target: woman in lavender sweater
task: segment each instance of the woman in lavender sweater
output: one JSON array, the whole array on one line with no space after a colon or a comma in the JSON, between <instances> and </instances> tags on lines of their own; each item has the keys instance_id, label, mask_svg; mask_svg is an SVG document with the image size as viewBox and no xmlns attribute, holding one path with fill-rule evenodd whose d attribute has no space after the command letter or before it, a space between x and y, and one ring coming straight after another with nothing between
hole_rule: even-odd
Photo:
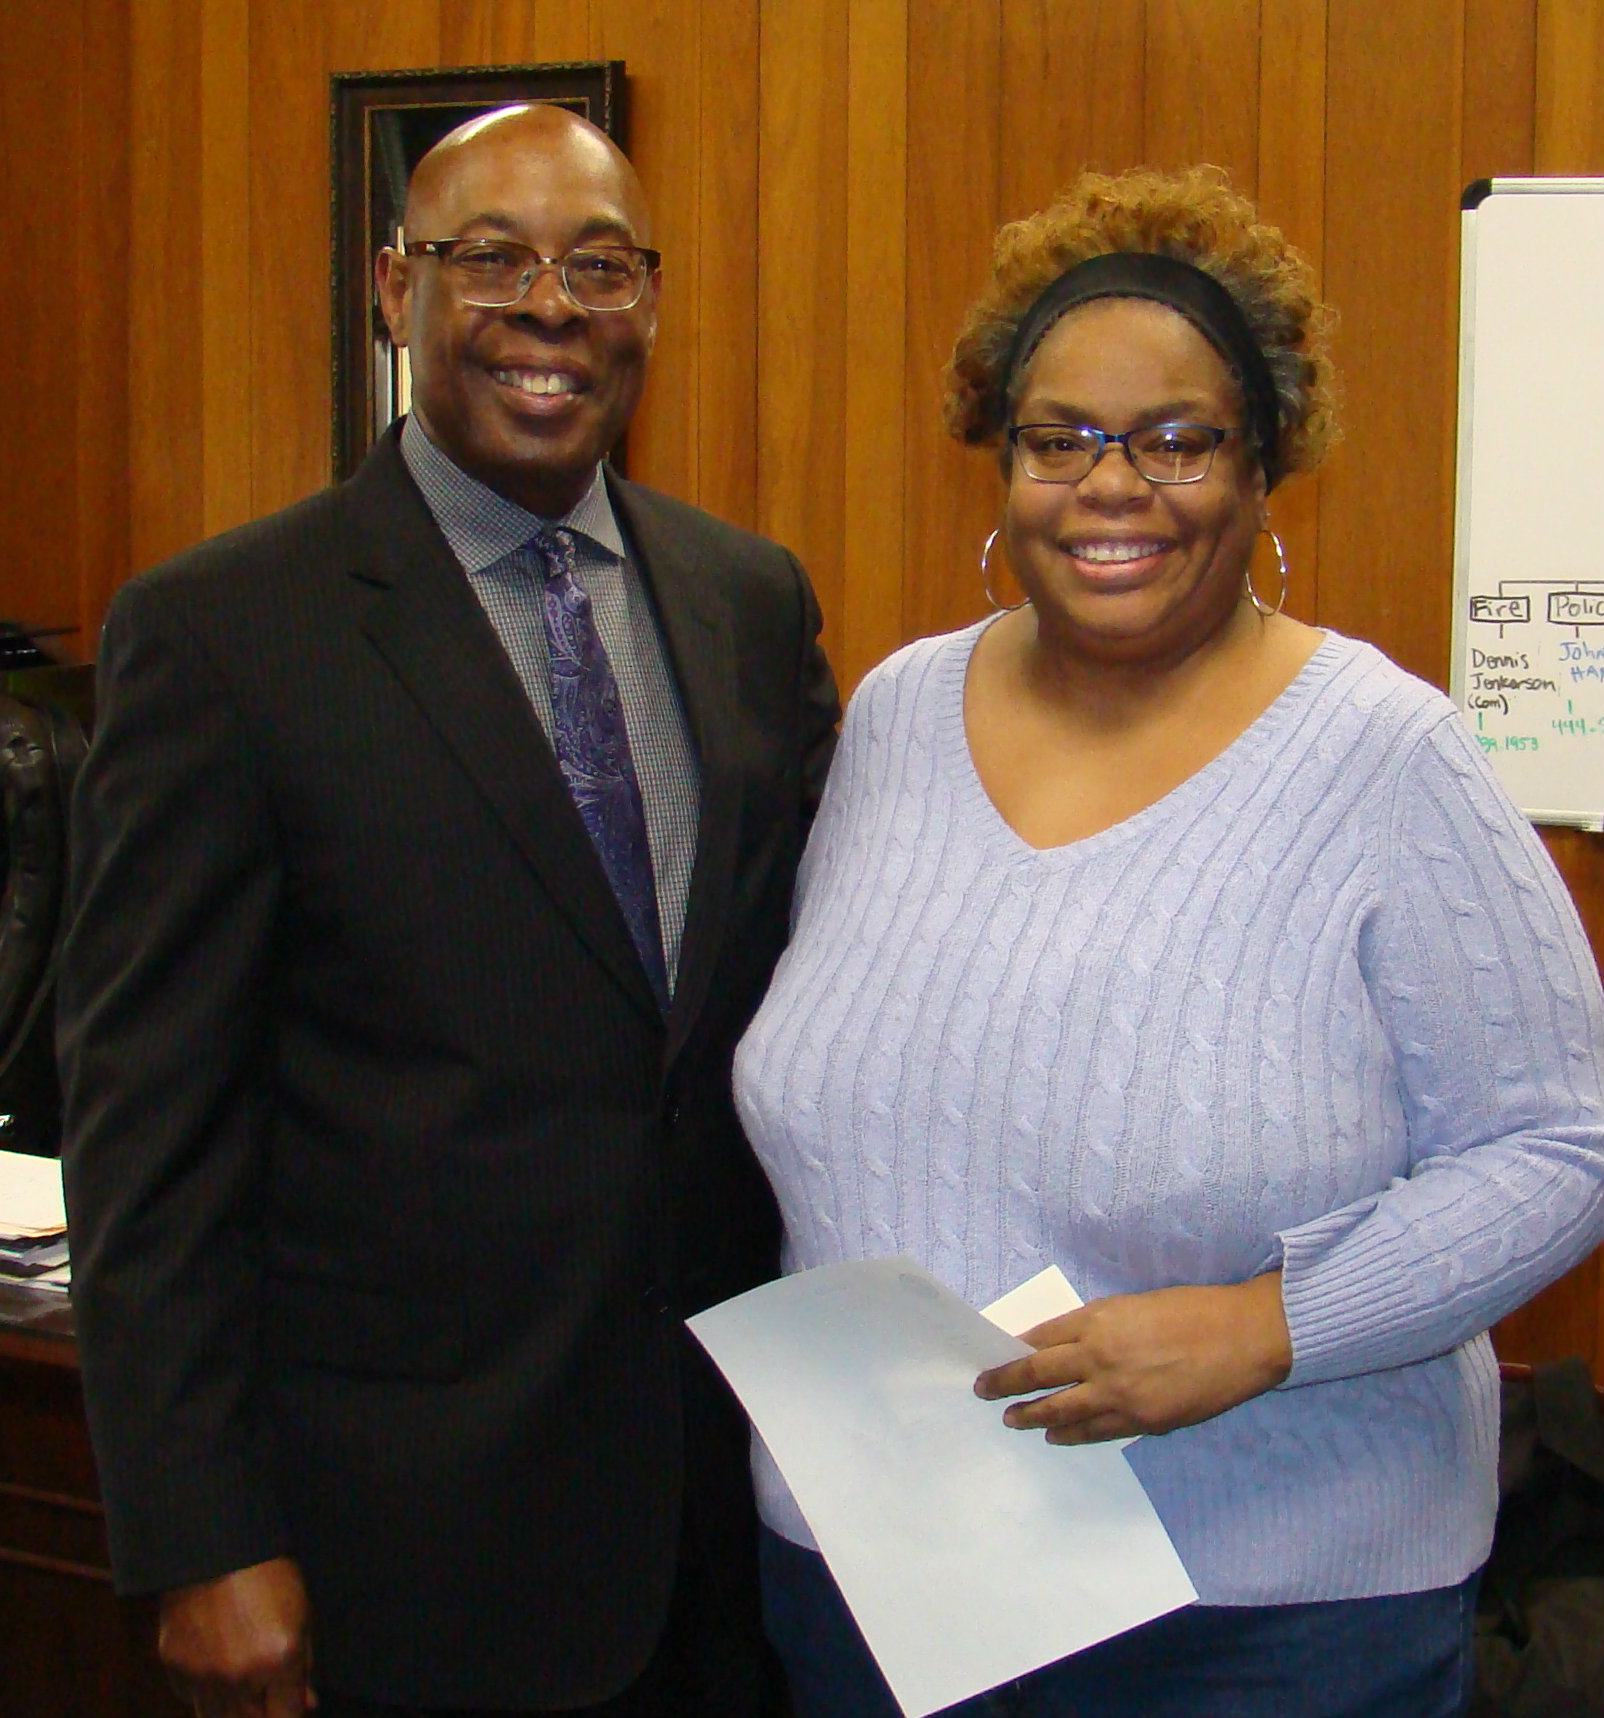
<instances>
[{"instance_id":1,"label":"woman in lavender sweater","mask_svg":"<svg viewBox=\"0 0 1604 1718\"><path fill-rule=\"evenodd\" d=\"M1604 1230L1600 991L1593 961L1562 884L1451 704L1367 646L1282 616L1269 555L1253 561L1276 482L1318 464L1333 428L1325 324L1306 263L1211 171L1082 178L1054 207L999 234L994 274L960 337L949 375L948 422L964 441L998 446L1005 485L1000 540L1027 602L984 624L899 651L858 690L802 874L793 943L736 1060L737 1099L785 1215L787 1269L906 1252L979 1306L1055 1262L1090 1304L1031 1333L1036 1354L977 1380L1013 1425L1062 1444L1149 1433L1129 1452L1202 1601L963 1707L964 1711L1107 1718L1432 1718L1461 1711L1468 1684L1470 1610L1496 1507L1497 1375L1486 1329L1596 1246ZM769 1620L805 1718L896 1713L784 1484L759 1450ZM1382 564L1350 575L1396 581L1406 569Z\"/></svg>"}]
</instances>

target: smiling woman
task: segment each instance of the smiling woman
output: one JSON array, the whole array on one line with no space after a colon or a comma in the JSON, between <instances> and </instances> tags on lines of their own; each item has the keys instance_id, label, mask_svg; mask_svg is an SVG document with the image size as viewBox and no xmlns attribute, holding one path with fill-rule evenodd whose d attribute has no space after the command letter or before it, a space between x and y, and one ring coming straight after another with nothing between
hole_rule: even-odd
<instances>
[{"instance_id":1,"label":"smiling woman","mask_svg":"<svg viewBox=\"0 0 1604 1718\"><path fill-rule=\"evenodd\" d=\"M1011 1426L1065 1445L1147 1433L1129 1453L1203 1601L1024 1679L1000 1708L1019 1718L1450 1718L1468 1691L1470 1595L1492 1536L1498 1397L1487 1327L1591 1250L1604 1231L1604 998L1575 914L1541 846L1495 782L1452 705L1363 644L1299 625L1250 576L1279 480L1317 465L1334 430L1326 325L1306 263L1213 171L1081 178L1054 207L999 234L994 274L960 336L949 375L948 427L998 451L1004 485L999 533L1027 601L984 624L902 650L859 687L799 880L794 940L735 1062L741 1114L782 1206L789 1268L906 1252L979 1306L1056 1263L1088 1304L1029 1333L1035 1354L976 1380ZM894 1713L781 1478L759 1451L770 1617L804 1718Z\"/></svg>"}]
</instances>

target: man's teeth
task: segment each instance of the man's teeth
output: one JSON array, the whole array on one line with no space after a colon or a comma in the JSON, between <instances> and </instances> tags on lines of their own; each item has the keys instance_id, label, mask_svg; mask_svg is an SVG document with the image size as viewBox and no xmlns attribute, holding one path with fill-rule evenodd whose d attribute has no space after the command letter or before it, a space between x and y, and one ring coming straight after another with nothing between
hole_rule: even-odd
<instances>
[{"instance_id":1,"label":"man's teeth","mask_svg":"<svg viewBox=\"0 0 1604 1718\"><path fill-rule=\"evenodd\" d=\"M574 377L561 373L547 373L516 370L502 370L495 372L496 380L526 392L538 395L552 395L578 392Z\"/></svg>"},{"instance_id":2,"label":"man's teeth","mask_svg":"<svg viewBox=\"0 0 1604 1718\"><path fill-rule=\"evenodd\" d=\"M1076 558L1096 563L1119 563L1145 558L1161 551L1163 545L1149 541L1129 541L1123 542L1106 541L1076 544L1072 551Z\"/></svg>"}]
</instances>

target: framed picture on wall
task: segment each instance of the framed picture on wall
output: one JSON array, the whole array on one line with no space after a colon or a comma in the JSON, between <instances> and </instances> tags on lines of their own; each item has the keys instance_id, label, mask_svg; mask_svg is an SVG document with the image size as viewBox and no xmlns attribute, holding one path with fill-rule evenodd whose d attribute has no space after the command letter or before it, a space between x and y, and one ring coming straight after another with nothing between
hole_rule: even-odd
<instances>
[{"instance_id":1,"label":"framed picture on wall","mask_svg":"<svg viewBox=\"0 0 1604 1718\"><path fill-rule=\"evenodd\" d=\"M473 116L521 101L548 101L572 108L625 148L624 63L613 61L338 74L331 77L333 457L335 479L350 475L386 426L408 409L410 383L406 351L391 345L374 290L373 261L381 247L401 245L407 183L417 162L444 135Z\"/></svg>"}]
</instances>

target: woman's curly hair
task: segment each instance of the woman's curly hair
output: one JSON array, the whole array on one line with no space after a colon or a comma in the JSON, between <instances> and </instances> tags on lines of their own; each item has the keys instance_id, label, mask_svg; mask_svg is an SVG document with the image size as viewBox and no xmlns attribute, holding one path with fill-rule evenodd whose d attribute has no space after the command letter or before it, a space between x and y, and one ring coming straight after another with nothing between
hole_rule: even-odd
<instances>
[{"instance_id":1,"label":"woman's curly hair","mask_svg":"<svg viewBox=\"0 0 1604 1718\"><path fill-rule=\"evenodd\" d=\"M945 374L944 420L951 434L968 444L995 444L1005 431L1013 401L1005 397L1005 369L1016 329L1040 293L1055 279L1090 256L1123 251L1159 253L1191 263L1214 277L1234 298L1265 355L1278 400L1279 468L1284 473L1313 471L1337 432L1334 371L1328 350L1334 315L1317 297L1314 269L1278 228L1259 221L1255 210L1217 167L1197 166L1176 175L1142 167L1116 175L1085 172L1043 212L1001 227L994 243L992 277L965 319Z\"/></svg>"}]
</instances>

